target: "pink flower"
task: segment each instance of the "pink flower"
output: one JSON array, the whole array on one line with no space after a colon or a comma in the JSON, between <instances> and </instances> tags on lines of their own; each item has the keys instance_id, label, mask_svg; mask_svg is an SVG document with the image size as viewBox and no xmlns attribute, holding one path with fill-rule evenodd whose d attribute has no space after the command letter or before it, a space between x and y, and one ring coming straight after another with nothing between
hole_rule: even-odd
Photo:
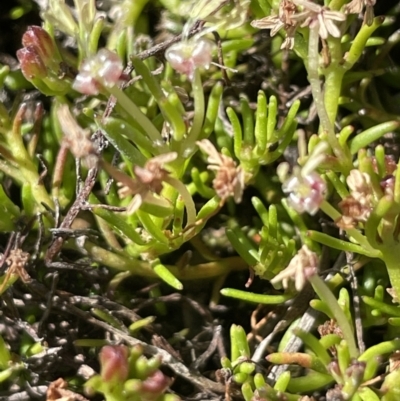
<instances>
[{"instance_id":1,"label":"pink flower","mask_svg":"<svg viewBox=\"0 0 400 401\"><path fill-rule=\"evenodd\" d=\"M192 38L192 39L174 44L166 51L166 58L173 68L179 73L187 75L190 80L192 80L196 69L201 67L208 69L212 61L212 51L215 44L209 40L202 38L198 39Z\"/></svg>"},{"instance_id":2,"label":"pink flower","mask_svg":"<svg viewBox=\"0 0 400 401\"><path fill-rule=\"evenodd\" d=\"M290 206L298 212L301 213L307 212L312 215L316 214L325 198L326 192L326 183L315 171L303 176L297 168L294 173L283 185L282 188L285 193L289 193L288 199Z\"/></svg>"},{"instance_id":3,"label":"pink flower","mask_svg":"<svg viewBox=\"0 0 400 401\"><path fill-rule=\"evenodd\" d=\"M73 84L73 88L79 92L88 95L97 95L100 91L102 87L113 87L119 80L123 71L123 64L117 54L107 49L101 49L95 56L83 62L78 75L77 75Z\"/></svg>"}]
</instances>

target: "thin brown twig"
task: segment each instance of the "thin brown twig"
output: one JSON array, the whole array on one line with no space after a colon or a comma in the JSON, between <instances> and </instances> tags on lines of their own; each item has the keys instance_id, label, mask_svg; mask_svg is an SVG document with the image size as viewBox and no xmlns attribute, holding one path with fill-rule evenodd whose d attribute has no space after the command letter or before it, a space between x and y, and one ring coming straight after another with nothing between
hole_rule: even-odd
<instances>
[{"instance_id":1,"label":"thin brown twig","mask_svg":"<svg viewBox=\"0 0 400 401\"><path fill-rule=\"evenodd\" d=\"M81 211L82 206L86 201L90 194L95 184L98 170L97 166L90 169L87 176L82 188L79 193L75 201L69 210L67 214L62 222L59 227L61 229L69 229L80 211ZM65 239L61 237L56 237L53 241L47 250L45 256L45 261L46 265L50 265L53 259L57 256L60 251Z\"/></svg>"}]
</instances>

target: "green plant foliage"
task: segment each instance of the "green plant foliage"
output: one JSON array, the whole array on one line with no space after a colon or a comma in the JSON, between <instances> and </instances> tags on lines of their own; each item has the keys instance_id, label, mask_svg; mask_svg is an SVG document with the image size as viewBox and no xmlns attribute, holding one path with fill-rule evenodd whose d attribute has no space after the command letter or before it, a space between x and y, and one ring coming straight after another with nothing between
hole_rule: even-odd
<instances>
[{"instance_id":1,"label":"green plant foliage","mask_svg":"<svg viewBox=\"0 0 400 401\"><path fill-rule=\"evenodd\" d=\"M331 400L394 401L400 397L395 353L400 350L400 168L398 151L389 147L397 142L400 128L398 45L399 8L371 0L239 0L161 1L22 0L3 13L6 22L21 21L22 46L14 51L20 64L0 58L0 213L1 263L0 294L3 298L0 345L0 380L7 398L16 387L22 400L33 385L40 399L44 385L48 386L47 399L84 399L66 386L93 397L98 393L108 401L171 401L185 398L192 391L169 377L175 374L203 392L192 399L242 398L248 401L279 400L312 400L313 396ZM53 384L52 367L63 358L64 347L83 356L69 358L74 369L78 360L92 369L99 345L100 373L91 375L60 370L69 382ZM224 356L223 334L212 333L228 321L230 333L230 358ZM25 27L24 18L35 9L43 24ZM222 358L217 384L205 370L215 371L216 349ZM200 325L188 310L190 306L204 320ZM69 334L66 341L57 330L59 325ZM169 306L179 298L186 306ZM242 320L251 316L251 331ZM264 356L272 367L264 370ZM182 328L178 311L185 313ZM80 322L72 324L64 314Z\"/></svg>"}]
</instances>

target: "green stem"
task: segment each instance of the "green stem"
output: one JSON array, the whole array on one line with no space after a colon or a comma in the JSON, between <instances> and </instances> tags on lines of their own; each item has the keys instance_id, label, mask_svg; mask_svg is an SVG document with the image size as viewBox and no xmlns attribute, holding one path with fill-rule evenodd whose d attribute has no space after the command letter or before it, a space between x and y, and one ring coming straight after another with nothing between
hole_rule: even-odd
<instances>
[{"instance_id":1,"label":"green stem","mask_svg":"<svg viewBox=\"0 0 400 401\"><path fill-rule=\"evenodd\" d=\"M150 120L132 101L121 89L116 86L107 89L111 95L115 96L120 106L131 116L132 116L147 134L148 136L153 142L161 144L163 143L162 138L160 133Z\"/></svg>"},{"instance_id":2,"label":"green stem","mask_svg":"<svg viewBox=\"0 0 400 401\"><path fill-rule=\"evenodd\" d=\"M235 256L211 262L204 263L181 268L174 266L166 266L175 277L179 280L195 280L218 277L233 271L246 270L249 266L244 262L242 258ZM129 258L121 254L111 252L94 244L89 241L85 241L85 248L93 258L96 261L112 268L122 271L129 271L133 274L136 274L144 277L153 278L157 277L150 263L141 261L134 258Z\"/></svg>"},{"instance_id":3,"label":"green stem","mask_svg":"<svg viewBox=\"0 0 400 401\"><path fill-rule=\"evenodd\" d=\"M17 163L25 184L29 185L31 189L33 199L38 206L40 210L45 210L43 203L53 209L54 207L53 201L47 192L39 177L38 171L29 154L24 144L21 134L21 122L26 110L26 106L21 106L16 115L12 129L7 132L7 143L14 159Z\"/></svg>"},{"instance_id":4,"label":"green stem","mask_svg":"<svg viewBox=\"0 0 400 401\"><path fill-rule=\"evenodd\" d=\"M329 66L325 70L324 98L324 102L328 116L332 125L335 123L337 115L339 99L340 98L343 78L345 71L340 64L342 60L342 53L340 39L334 38L329 38L329 51L331 60Z\"/></svg>"},{"instance_id":5,"label":"green stem","mask_svg":"<svg viewBox=\"0 0 400 401\"><path fill-rule=\"evenodd\" d=\"M333 121L336 117L337 103L340 93L341 81L339 73L331 72L330 77L328 73L328 88L334 90L335 94L333 95L327 91L326 92L329 108L329 114L328 114L323 93L319 76L319 39L318 26L310 28L309 41L309 47L307 71L313 97L317 110L320 122L320 128L327 136L328 142L337 158L341 161L341 165L347 170L351 169L351 162L340 145L334 131ZM337 96L337 100L328 100L336 96Z\"/></svg>"},{"instance_id":6,"label":"green stem","mask_svg":"<svg viewBox=\"0 0 400 401\"><path fill-rule=\"evenodd\" d=\"M400 251L399 247L397 243L392 246L385 247L385 250L381 253L384 255L383 260L385 262L389 277L392 288L393 288L398 299L400 299L400 278L399 259Z\"/></svg>"},{"instance_id":7,"label":"green stem","mask_svg":"<svg viewBox=\"0 0 400 401\"><path fill-rule=\"evenodd\" d=\"M349 353L352 358L358 358L359 352L355 341L353 329L352 329L351 325L343 311L339 305L336 298L324 281L320 278L315 271L313 275L312 273L308 278L319 298L326 303L331 311L337 322L337 323L341 330L349 348Z\"/></svg>"},{"instance_id":8,"label":"green stem","mask_svg":"<svg viewBox=\"0 0 400 401\"><path fill-rule=\"evenodd\" d=\"M193 124L188 136L187 140L185 141L184 146L180 149L184 150L193 148L200 135L203 124L205 112L205 107L204 92L200 73L197 68L194 72L192 87L194 102L194 113Z\"/></svg>"},{"instance_id":9,"label":"green stem","mask_svg":"<svg viewBox=\"0 0 400 401\"><path fill-rule=\"evenodd\" d=\"M353 41L350 49L344 58L343 68L347 71L351 69L358 60L362 54L366 45L367 41L373 33L384 21L385 17L382 16L374 18L372 25L368 26L367 24L363 24L355 39Z\"/></svg>"},{"instance_id":10,"label":"green stem","mask_svg":"<svg viewBox=\"0 0 400 401\"><path fill-rule=\"evenodd\" d=\"M361 234L358 230L353 228L354 229L347 229L345 230L349 237L354 238L358 243L361 246L366 250L366 254L371 257L379 257L381 253L370 245L366 237ZM334 221L341 217L341 214L333 207L326 201L323 201L320 208L326 214Z\"/></svg>"},{"instance_id":11,"label":"green stem","mask_svg":"<svg viewBox=\"0 0 400 401\"><path fill-rule=\"evenodd\" d=\"M164 181L175 188L179 193L183 200L186 208L187 214L187 222L186 227L193 225L196 221L196 211L192 196L191 196L186 187L182 182L175 178L168 176L170 177L166 177Z\"/></svg>"}]
</instances>

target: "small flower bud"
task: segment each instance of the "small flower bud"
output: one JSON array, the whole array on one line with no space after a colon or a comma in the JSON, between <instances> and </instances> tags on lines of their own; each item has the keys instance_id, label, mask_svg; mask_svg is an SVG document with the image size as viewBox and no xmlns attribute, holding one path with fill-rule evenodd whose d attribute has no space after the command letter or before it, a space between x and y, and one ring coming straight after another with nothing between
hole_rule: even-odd
<instances>
[{"instance_id":1,"label":"small flower bud","mask_svg":"<svg viewBox=\"0 0 400 401\"><path fill-rule=\"evenodd\" d=\"M21 69L24 76L29 81L44 94L50 96L66 94L70 89L70 83L68 78L63 75L61 65L62 59L54 42L50 35L43 29L37 26L30 26L23 36L22 41L24 47L17 51L17 57L20 63Z\"/></svg>"},{"instance_id":2,"label":"small flower bud","mask_svg":"<svg viewBox=\"0 0 400 401\"><path fill-rule=\"evenodd\" d=\"M21 49L16 52L17 57L20 63L21 69L24 76L29 80L35 79L42 78L46 77L47 71L46 67L41 58L35 47L29 46Z\"/></svg>"},{"instance_id":3,"label":"small flower bud","mask_svg":"<svg viewBox=\"0 0 400 401\"><path fill-rule=\"evenodd\" d=\"M213 42L206 39L191 39L193 40L179 42L173 45L167 50L165 55L172 67L179 73L187 75L190 80L192 80L196 68L202 67L208 69L212 61L212 51L214 46Z\"/></svg>"},{"instance_id":4,"label":"small flower bud","mask_svg":"<svg viewBox=\"0 0 400 401\"><path fill-rule=\"evenodd\" d=\"M128 376L129 371L128 356L128 351L126 347L121 345L113 346L107 345L109 346L105 346L101 349L99 357L101 366L101 376L104 381L107 382L114 380L121 382L125 381Z\"/></svg>"},{"instance_id":5,"label":"small flower bud","mask_svg":"<svg viewBox=\"0 0 400 401\"><path fill-rule=\"evenodd\" d=\"M53 41L52 37L42 28L38 26L29 26L27 30L24 34L22 38L22 43L25 48L32 46L36 51L44 64L48 65L52 65L56 61L58 65L62 61L59 55L58 50Z\"/></svg>"}]
</instances>

